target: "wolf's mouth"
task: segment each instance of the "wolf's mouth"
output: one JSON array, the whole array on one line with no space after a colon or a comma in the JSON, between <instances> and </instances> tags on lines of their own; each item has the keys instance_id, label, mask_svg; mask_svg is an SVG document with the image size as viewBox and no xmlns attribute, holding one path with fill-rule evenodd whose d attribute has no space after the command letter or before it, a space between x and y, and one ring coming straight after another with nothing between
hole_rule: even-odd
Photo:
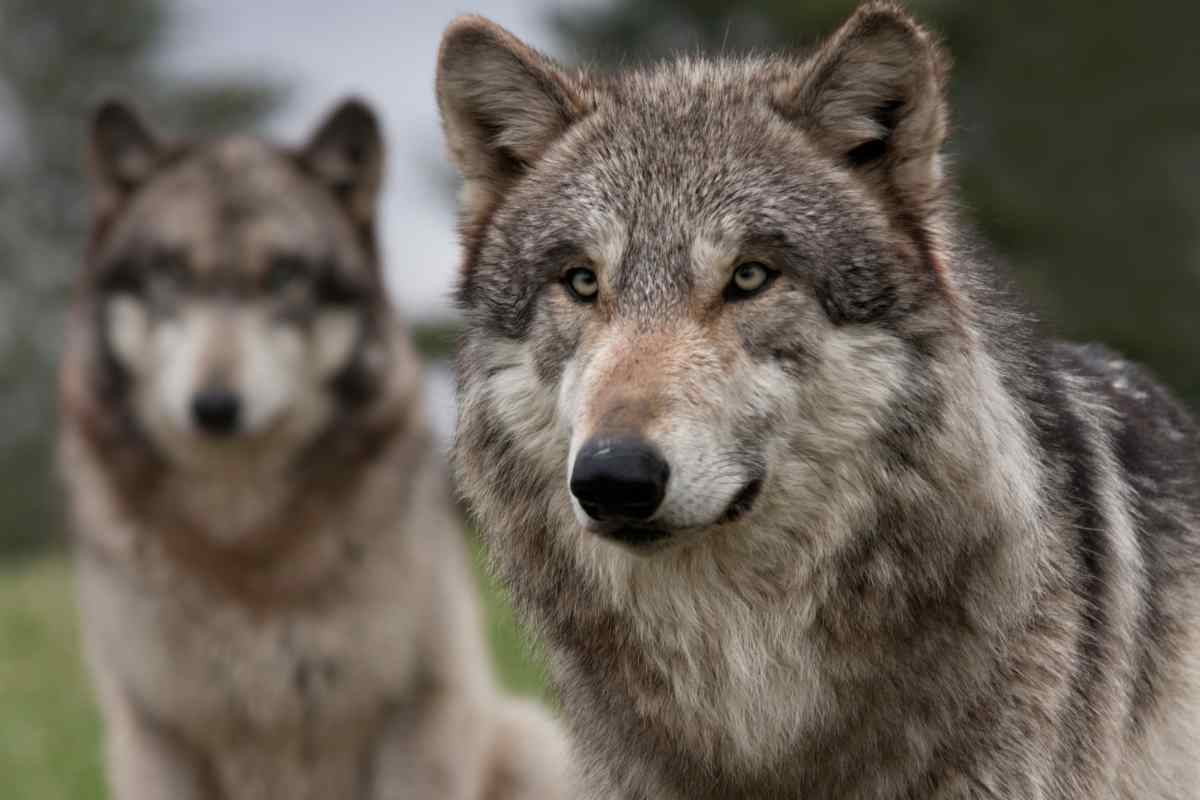
<instances>
[{"instance_id":1,"label":"wolf's mouth","mask_svg":"<svg viewBox=\"0 0 1200 800\"><path fill-rule=\"evenodd\" d=\"M724 524L732 522L745 515L753 506L762 489L764 479L760 477L752 480L735 496L717 523Z\"/></svg>"},{"instance_id":2,"label":"wolf's mouth","mask_svg":"<svg viewBox=\"0 0 1200 800\"><path fill-rule=\"evenodd\" d=\"M663 543L688 529L675 529L649 524L626 523L618 525L601 527L595 531L601 536L629 547L644 548ZM748 483L733 499L714 525L719 526L734 522L749 512L761 492L764 482L762 478L755 478Z\"/></svg>"},{"instance_id":3,"label":"wolf's mouth","mask_svg":"<svg viewBox=\"0 0 1200 800\"><path fill-rule=\"evenodd\" d=\"M667 539L673 535L673 531L662 527L635 525L624 525L608 530L599 531L600 535L625 545L634 547L651 545Z\"/></svg>"}]
</instances>

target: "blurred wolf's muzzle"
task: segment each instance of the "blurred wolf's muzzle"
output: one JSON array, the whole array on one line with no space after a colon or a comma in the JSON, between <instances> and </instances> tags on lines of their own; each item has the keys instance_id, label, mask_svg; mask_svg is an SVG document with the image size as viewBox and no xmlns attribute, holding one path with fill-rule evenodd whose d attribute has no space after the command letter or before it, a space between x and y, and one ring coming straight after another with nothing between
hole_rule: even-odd
<instances>
[{"instance_id":1,"label":"blurred wolf's muzzle","mask_svg":"<svg viewBox=\"0 0 1200 800\"><path fill-rule=\"evenodd\" d=\"M210 389L199 392L193 396L191 406L193 423L198 431L214 437L227 437L238 433L241 421L241 402L238 395L226 389Z\"/></svg>"}]
</instances>

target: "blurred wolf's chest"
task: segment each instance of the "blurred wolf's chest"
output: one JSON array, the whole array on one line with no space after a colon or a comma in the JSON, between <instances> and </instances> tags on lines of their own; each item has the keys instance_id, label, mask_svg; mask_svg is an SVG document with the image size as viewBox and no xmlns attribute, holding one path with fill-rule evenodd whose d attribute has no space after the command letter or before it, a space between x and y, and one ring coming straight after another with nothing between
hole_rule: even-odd
<instances>
[{"instance_id":1,"label":"blurred wolf's chest","mask_svg":"<svg viewBox=\"0 0 1200 800\"><path fill-rule=\"evenodd\" d=\"M88 634L99 668L110 672L137 703L161 721L197 739L262 741L307 730L336 735L365 730L383 706L404 693L412 671L416 635L411 617L390 608L381 614L372 591L346 591L309 606L253 611L184 580L168 594L122 580L125 572L85 568L81 572L81 596Z\"/></svg>"}]
</instances>

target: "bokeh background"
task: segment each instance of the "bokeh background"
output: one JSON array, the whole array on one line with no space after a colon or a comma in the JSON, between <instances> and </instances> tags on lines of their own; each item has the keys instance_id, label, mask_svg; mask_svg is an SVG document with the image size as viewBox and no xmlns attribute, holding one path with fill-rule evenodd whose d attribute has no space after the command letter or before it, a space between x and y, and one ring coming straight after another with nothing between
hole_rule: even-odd
<instances>
[{"instance_id":1,"label":"bokeh background","mask_svg":"<svg viewBox=\"0 0 1200 800\"><path fill-rule=\"evenodd\" d=\"M179 0L0 0L0 796L38 800L103 797L99 756L99 725L79 662L59 490L53 476L54 372L72 277L79 265L88 216L81 154L88 111L105 95L116 93L136 101L165 132L190 135L253 129L297 144L335 100L352 93L365 97L382 112L391 149L381 233L392 292L429 360L431 405L443 437L451 431L453 386L446 362L457 322L449 295L457 262L452 213L455 179L443 156L432 85L439 32L457 12L482 12L561 60L608 67L641 62L678 50L716 52L808 47L855 6L850 0L485 0L459 5L381 0ZM965 208L1010 267L1037 309L1064 336L1103 341L1147 363L1193 405L1200 408L1200 179L1200 4L1164 1L1095 3L1078 0L910 0L909 6L943 36L954 55L952 152ZM542 677L502 599L483 575L496 660L506 683L520 692L542 693Z\"/></svg>"}]
</instances>

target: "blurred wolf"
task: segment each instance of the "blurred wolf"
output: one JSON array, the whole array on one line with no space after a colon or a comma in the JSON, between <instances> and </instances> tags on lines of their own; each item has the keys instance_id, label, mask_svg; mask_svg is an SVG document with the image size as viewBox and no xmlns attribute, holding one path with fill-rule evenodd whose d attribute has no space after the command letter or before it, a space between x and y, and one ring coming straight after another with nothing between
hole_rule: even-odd
<instances>
[{"instance_id":1,"label":"blurred wolf","mask_svg":"<svg viewBox=\"0 0 1200 800\"><path fill-rule=\"evenodd\" d=\"M493 688L461 529L422 410L419 362L387 302L372 229L384 151L374 114L352 100L338 108L299 152L240 136L194 145L163 143L122 104L105 104L95 118L91 140L96 222L71 324L63 375L62 457L78 534L80 596L89 653L108 728L109 765L114 796L121 799L540 798L558 796L566 759L555 727L531 707L498 699Z\"/></svg>"},{"instance_id":2,"label":"blurred wolf","mask_svg":"<svg viewBox=\"0 0 1200 800\"><path fill-rule=\"evenodd\" d=\"M591 798L900 798L1179 799L1197 796L1200 653L1200 444L1194 420L1140 368L1098 348L1059 344L1039 334L956 219L942 162L947 61L935 40L898 5L869 2L808 58L683 59L610 77L559 67L486 20L465 17L449 27L439 55L438 90L450 150L464 176L461 300L469 325L461 352L456 474L486 533L498 570L546 641Z\"/></svg>"}]
</instances>

